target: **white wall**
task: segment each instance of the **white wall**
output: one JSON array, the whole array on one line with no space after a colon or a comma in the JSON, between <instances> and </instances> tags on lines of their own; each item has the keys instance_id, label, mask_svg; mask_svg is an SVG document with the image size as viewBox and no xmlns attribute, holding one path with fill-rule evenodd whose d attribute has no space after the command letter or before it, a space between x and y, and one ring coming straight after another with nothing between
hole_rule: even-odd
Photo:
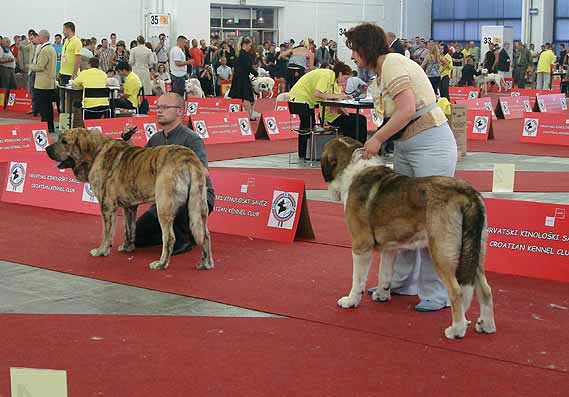
<instances>
[{"instance_id":1,"label":"white wall","mask_svg":"<svg viewBox=\"0 0 569 397\"><path fill-rule=\"evenodd\" d=\"M522 11L522 41L535 44L536 48L539 49L539 46L547 42L552 42L553 36L554 14L554 0L523 0ZM538 15L534 16L529 16L529 9L532 7L538 9Z\"/></svg>"},{"instance_id":2,"label":"white wall","mask_svg":"<svg viewBox=\"0 0 569 397\"><path fill-rule=\"evenodd\" d=\"M240 5L241 0L133 0L129 1L103 0L78 4L72 0L44 1L46 0L26 0L26 7L12 7L9 18L4 18L0 30L1 35L25 34L29 28L40 29L47 28L53 35L62 31L62 24L69 20L76 23L78 37L94 36L98 38L109 36L111 32L116 32L119 38L128 42L144 32L143 15L150 12L163 11L172 15L173 35L183 34L192 38L209 38L210 4ZM419 36L430 37L430 0L246 0L246 6L279 7L279 18L280 42L293 38L298 41L306 37L318 39L323 37L336 38L337 22L367 21L379 24L387 31L392 31L405 37ZM401 9L408 13L402 18Z\"/></svg>"}]
</instances>

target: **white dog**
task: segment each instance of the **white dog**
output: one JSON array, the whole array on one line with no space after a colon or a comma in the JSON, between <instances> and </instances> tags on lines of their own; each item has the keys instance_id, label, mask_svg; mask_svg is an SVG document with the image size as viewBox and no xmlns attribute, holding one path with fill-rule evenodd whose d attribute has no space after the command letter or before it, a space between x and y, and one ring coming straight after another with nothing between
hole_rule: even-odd
<instances>
[{"instance_id":1,"label":"white dog","mask_svg":"<svg viewBox=\"0 0 569 397\"><path fill-rule=\"evenodd\" d=\"M488 73L488 69L482 69L482 75L475 77L476 86L479 88L482 88L482 93L487 96L487 84L493 82L498 86L498 91L500 92L502 91L502 87L506 88L506 86L502 76L498 74L494 73Z\"/></svg>"},{"instance_id":2,"label":"white dog","mask_svg":"<svg viewBox=\"0 0 569 397\"><path fill-rule=\"evenodd\" d=\"M205 97L205 95L202 89L201 84L199 80L195 78L190 78L192 79L187 80L185 86L185 90L187 94L187 97L197 97L201 98Z\"/></svg>"},{"instance_id":3,"label":"white dog","mask_svg":"<svg viewBox=\"0 0 569 397\"><path fill-rule=\"evenodd\" d=\"M266 97L271 98L273 97L273 88L275 83L273 79L269 77L260 77L256 78L251 78L252 85L254 94L256 99L265 97L262 95L265 93L268 94ZM229 98L229 90L225 93L225 98Z\"/></svg>"}]
</instances>

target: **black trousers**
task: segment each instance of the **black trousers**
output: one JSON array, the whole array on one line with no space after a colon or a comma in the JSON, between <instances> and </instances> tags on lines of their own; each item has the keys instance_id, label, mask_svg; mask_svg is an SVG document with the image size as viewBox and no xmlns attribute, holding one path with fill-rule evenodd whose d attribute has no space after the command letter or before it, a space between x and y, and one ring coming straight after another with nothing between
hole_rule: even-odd
<instances>
[{"instance_id":1,"label":"black trousers","mask_svg":"<svg viewBox=\"0 0 569 397\"><path fill-rule=\"evenodd\" d=\"M435 95L439 94L438 89L439 91L440 82L441 80L440 76L435 76L437 77L429 77L429 79L432 85Z\"/></svg>"},{"instance_id":2,"label":"black trousers","mask_svg":"<svg viewBox=\"0 0 569 397\"><path fill-rule=\"evenodd\" d=\"M349 114L347 115L341 115L334 120L334 121L330 123L331 125L339 128L339 131L342 135L350 137L357 140L363 144L367 141L367 122L366 117L360 114ZM358 136L356 136L356 123L358 123Z\"/></svg>"},{"instance_id":3,"label":"black trousers","mask_svg":"<svg viewBox=\"0 0 569 397\"><path fill-rule=\"evenodd\" d=\"M450 76L446 76L441 79L440 84L439 90L441 95L439 96L447 98L450 102L449 88L450 80Z\"/></svg>"},{"instance_id":4,"label":"black trousers","mask_svg":"<svg viewBox=\"0 0 569 397\"><path fill-rule=\"evenodd\" d=\"M135 109L135 108L131 102L125 99L115 98L116 99L112 99L113 103L113 106L116 108L129 109Z\"/></svg>"},{"instance_id":5,"label":"black trousers","mask_svg":"<svg viewBox=\"0 0 569 397\"><path fill-rule=\"evenodd\" d=\"M289 67L287 69L286 77L288 92L296 83L305 73L305 68L301 67L302 66L298 66L293 68Z\"/></svg>"},{"instance_id":6,"label":"black trousers","mask_svg":"<svg viewBox=\"0 0 569 397\"><path fill-rule=\"evenodd\" d=\"M95 107L89 108L85 108L84 119L99 119L103 117L108 118L109 116L108 109L110 108L107 106L97 106Z\"/></svg>"},{"instance_id":7,"label":"black trousers","mask_svg":"<svg viewBox=\"0 0 569 397\"><path fill-rule=\"evenodd\" d=\"M46 89L34 89L35 94L35 98L37 105L37 109L41 116L41 121L47 122L49 132L54 132L54 122L53 107L53 103L55 96L55 90Z\"/></svg>"},{"instance_id":8,"label":"black trousers","mask_svg":"<svg viewBox=\"0 0 569 397\"><path fill-rule=\"evenodd\" d=\"M154 204L136 221L135 238L135 247L142 247L158 245L162 245L162 230L159 222L156 205ZM195 245L189 225L189 217L187 205L183 205L176 213L173 225L175 240L174 250L181 248L189 243ZM208 202L209 214L214 209Z\"/></svg>"},{"instance_id":9,"label":"black trousers","mask_svg":"<svg viewBox=\"0 0 569 397\"><path fill-rule=\"evenodd\" d=\"M315 116L314 111L312 108L310 114L304 114L300 115L300 130L308 130L315 125ZM308 140L310 136L310 133L301 133L298 138L298 156L303 159L306 158L307 144Z\"/></svg>"}]
</instances>

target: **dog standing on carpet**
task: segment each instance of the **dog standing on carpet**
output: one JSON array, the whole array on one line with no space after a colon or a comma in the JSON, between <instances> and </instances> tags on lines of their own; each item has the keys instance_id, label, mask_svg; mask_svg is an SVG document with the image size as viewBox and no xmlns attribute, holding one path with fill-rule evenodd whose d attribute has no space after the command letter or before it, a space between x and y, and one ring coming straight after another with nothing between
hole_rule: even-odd
<instances>
[{"instance_id":1,"label":"dog standing on carpet","mask_svg":"<svg viewBox=\"0 0 569 397\"><path fill-rule=\"evenodd\" d=\"M416 178L399 175L389 168L384 166L379 157L366 160L362 158L363 152L362 144L351 138L343 137L327 143L321 157L321 170L332 194L344 203L345 215L352 241L353 269L353 282L349 295L339 299L338 305L344 308L358 307L365 289L374 249L380 250L381 256L378 288L373 295L373 301L390 301L390 287L397 250L429 247L435 269L449 292L452 314L452 325L445 330L446 337L452 339L464 337L468 326L465 314L470 305L475 287L481 308L480 315L475 327L478 333L492 333L496 331L493 309L492 293L485 276L484 267L486 236L486 212L482 196L465 181L448 177L428 177Z\"/></svg>"},{"instance_id":2,"label":"dog standing on carpet","mask_svg":"<svg viewBox=\"0 0 569 397\"><path fill-rule=\"evenodd\" d=\"M162 233L163 246L160 259L151 263L150 268L154 270L167 269L175 241L173 223L176 212L183 205L188 205L190 217L190 228L196 243L202 246L202 254L197 269L212 269L214 265L211 249L210 236L207 225L208 213L206 179L207 171L195 153L189 148L177 145L167 145L149 148L131 146L126 142L108 137L97 131L80 128L75 128L61 133L57 142L46 148L47 156L56 161L59 169L71 168L77 180L89 183L100 205L103 219L103 238L100 246L90 251L91 256L106 256L110 253L118 208L122 207L124 214L124 243L117 249L121 252L130 252L134 250L137 205L155 200Z\"/></svg>"},{"instance_id":3,"label":"dog standing on carpet","mask_svg":"<svg viewBox=\"0 0 569 397\"><path fill-rule=\"evenodd\" d=\"M498 87L498 92L502 92L502 88L506 88L505 82L502 76L498 74L494 73L488 73L488 69L482 69L481 75L475 77L475 83L477 87L482 89L483 95L487 95L487 84L494 82Z\"/></svg>"}]
</instances>

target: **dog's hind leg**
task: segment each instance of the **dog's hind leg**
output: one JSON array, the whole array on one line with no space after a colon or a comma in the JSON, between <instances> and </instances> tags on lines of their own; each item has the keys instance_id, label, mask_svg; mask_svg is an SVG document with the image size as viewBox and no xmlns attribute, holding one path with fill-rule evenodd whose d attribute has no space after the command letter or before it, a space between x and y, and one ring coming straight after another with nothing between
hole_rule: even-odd
<instances>
[{"instance_id":1,"label":"dog's hind leg","mask_svg":"<svg viewBox=\"0 0 569 397\"><path fill-rule=\"evenodd\" d=\"M375 301L382 302L386 302L391 300L390 291L393 274L393 270L394 264L396 257L397 252L395 251L383 250L381 253L379 277L378 284L378 288L373 293L371 298Z\"/></svg>"},{"instance_id":2,"label":"dog's hind leg","mask_svg":"<svg viewBox=\"0 0 569 397\"><path fill-rule=\"evenodd\" d=\"M484 269L480 267L476 276L475 284L477 295L480 305L480 316L475 327L476 331L480 333L492 333L496 332L496 326L494 317L492 292L485 276Z\"/></svg>"},{"instance_id":3,"label":"dog's hind leg","mask_svg":"<svg viewBox=\"0 0 569 397\"><path fill-rule=\"evenodd\" d=\"M137 206L123 208L123 213L124 217L123 221L124 227L124 240L122 245L118 249L119 252L130 252L134 251L135 247L135 240L136 218Z\"/></svg>"},{"instance_id":4,"label":"dog's hind leg","mask_svg":"<svg viewBox=\"0 0 569 397\"><path fill-rule=\"evenodd\" d=\"M112 244L114 230L116 222L116 214L117 210L116 205L102 202L101 209L103 221L103 233L101 245L97 248L91 250L90 252L91 256L108 256L110 252Z\"/></svg>"}]
</instances>

